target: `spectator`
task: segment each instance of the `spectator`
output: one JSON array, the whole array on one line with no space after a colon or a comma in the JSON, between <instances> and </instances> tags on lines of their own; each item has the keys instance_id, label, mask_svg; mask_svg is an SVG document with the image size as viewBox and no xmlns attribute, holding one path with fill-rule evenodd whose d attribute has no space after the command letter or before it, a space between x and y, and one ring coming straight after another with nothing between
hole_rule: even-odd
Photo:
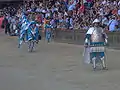
<instances>
[{"instance_id":1,"label":"spectator","mask_svg":"<svg viewBox=\"0 0 120 90\"><path fill-rule=\"evenodd\" d=\"M114 16L112 17L111 17L108 24L109 30L110 31L112 32L117 30L116 25L117 27L118 23L115 16Z\"/></svg>"},{"instance_id":2,"label":"spectator","mask_svg":"<svg viewBox=\"0 0 120 90\"><path fill-rule=\"evenodd\" d=\"M83 2L87 5L81 4L80 5L81 1L79 0L59 0L53 1L55 0L50 0L45 6L44 4L39 2L35 3L31 2L24 3L24 4L19 6L19 8L14 8L16 7L11 6L7 8L4 8L4 13L10 13L12 17L13 16L16 16L16 12L18 12L17 15L17 17L21 18L21 16L22 12L26 12L26 11L30 13L30 12L34 13L33 12L41 13L40 15L38 14L34 14L36 18L32 18L33 16L33 14L28 14L29 20L37 19L36 20L42 23L43 22L44 24L44 20L42 19L47 19L52 20L53 23L54 21L54 25L57 29L57 27L61 28L65 27L67 29L73 29L77 27L78 28L83 29L87 29L87 27L89 27L95 18L99 18L102 23L103 26L109 25L108 24L109 21L110 26L109 27L111 32L111 28L110 27L113 22L110 24L110 22L112 19L109 20L109 19L113 14L116 18L117 19L113 21L118 22L117 17L120 17L120 1L115 1L113 2L109 0L99 0L93 3L93 0L86 0L86 2ZM8 19L8 23L11 19L11 18L10 16Z\"/></svg>"}]
</instances>

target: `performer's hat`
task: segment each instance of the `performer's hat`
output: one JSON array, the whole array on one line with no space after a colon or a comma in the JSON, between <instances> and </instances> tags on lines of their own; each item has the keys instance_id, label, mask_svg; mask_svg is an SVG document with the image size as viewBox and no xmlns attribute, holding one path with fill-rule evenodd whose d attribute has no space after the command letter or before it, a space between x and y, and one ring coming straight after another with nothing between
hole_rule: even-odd
<instances>
[{"instance_id":1,"label":"performer's hat","mask_svg":"<svg viewBox=\"0 0 120 90\"><path fill-rule=\"evenodd\" d=\"M93 21L93 25L95 23L99 23L100 22L99 19L96 19Z\"/></svg>"}]
</instances>

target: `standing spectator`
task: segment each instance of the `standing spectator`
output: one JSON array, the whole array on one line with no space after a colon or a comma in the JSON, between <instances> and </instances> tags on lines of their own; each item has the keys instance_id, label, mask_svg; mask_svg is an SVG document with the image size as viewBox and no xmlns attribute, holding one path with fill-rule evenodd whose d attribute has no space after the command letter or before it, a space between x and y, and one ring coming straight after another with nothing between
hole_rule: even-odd
<instances>
[{"instance_id":1,"label":"standing spectator","mask_svg":"<svg viewBox=\"0 0 120 90\"><path fill-rule=\"evenodd\" d=\"M116 31L117 28L115 27L119 24L118 23L115 16L111 16L113 17L111 18L108 24L109 30L111 32Z\"/></svg>"},{"instance_id":2,"label":"standing spectator","mask_svg":"<svg viewBox=\"0 0 120 90\"><path fill-rule=\"evenodd\" d=\"M119 17L120 15L120 7L119 5L118 12Z\"/></svg>"},{"instance_id":3,"label":"standing spectator","mask_svg":"<svg viewBox=\"0 0 120 90\"><path fill-rule=\"evenodd\" d=\"M9 16L5 16L4 20L5 30L5 34L9 33L9 35L11 35L10 28L10 20L7 19L11 18Z\"/></svg>"},{"instance_id":4,"label":"standing spectator","mask_svg":"<svg viewBox=\"0 0 120 90\"><path fill-rule=\"evenodd\" d=\"M119 14L118 21L118 25L117 30L120 31L120 16Z\"/></svg>"}]
</instances>

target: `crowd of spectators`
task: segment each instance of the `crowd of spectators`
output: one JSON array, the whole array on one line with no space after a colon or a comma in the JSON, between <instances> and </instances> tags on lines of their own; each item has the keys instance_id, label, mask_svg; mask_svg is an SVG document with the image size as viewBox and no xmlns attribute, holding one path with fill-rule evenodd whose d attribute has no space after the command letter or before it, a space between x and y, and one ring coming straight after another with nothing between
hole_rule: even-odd
<instances>
[{"instance_id":1,"label":"crowd of spectators","mask_svg":"<svg viewBox=\"0 0 120 90\"><path fill-rule=\"evenodd\" d=\"M18 8L8 7L3 9L4 14L6 14L7 18L9 23L16 23L20 17L23 11L27 16L28 14L29 19L33 19L42 24L45 23L45 20L49 20L51 24L54 28L69 29L71 30L76 29L80 30L84 29L86 30L93 25L92 24L92 23L94 19L98 18L101 22L102 27L106 29L106 30L113 31L120 31L120 1L118 0L112 1L114 0L100 0L96 1L92 0L85 0L87 1L82 3L81 0L51 0L45 3L39 2L26 2L16 7ZM32 14L29 13L34 13L34 15Z\"/></svg>"}]
</instances>

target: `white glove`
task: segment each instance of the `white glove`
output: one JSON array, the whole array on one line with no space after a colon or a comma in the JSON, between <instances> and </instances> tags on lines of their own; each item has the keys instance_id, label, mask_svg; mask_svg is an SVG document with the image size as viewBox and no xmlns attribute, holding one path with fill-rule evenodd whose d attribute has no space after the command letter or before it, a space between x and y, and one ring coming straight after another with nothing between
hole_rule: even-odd
<instances>
[{"instance_id":1,"label":"white glove","mask_svg":"<svg viewBox=\"0 0 120 90\"><path fill-rule=\"evenodd\" d=\"M90 42L89 41L86 37L85 42L86 43Z\"/></svg>"},{"instance_id":2,"label":"white glove","mask_svg":"<svg viewBox=\"0 0 120 90\"><path fill-rule=\"evenodd\" d=\"M108 42L108 40L106 38L105 41L106 45Z\"/></svg>"}]
</instances>

